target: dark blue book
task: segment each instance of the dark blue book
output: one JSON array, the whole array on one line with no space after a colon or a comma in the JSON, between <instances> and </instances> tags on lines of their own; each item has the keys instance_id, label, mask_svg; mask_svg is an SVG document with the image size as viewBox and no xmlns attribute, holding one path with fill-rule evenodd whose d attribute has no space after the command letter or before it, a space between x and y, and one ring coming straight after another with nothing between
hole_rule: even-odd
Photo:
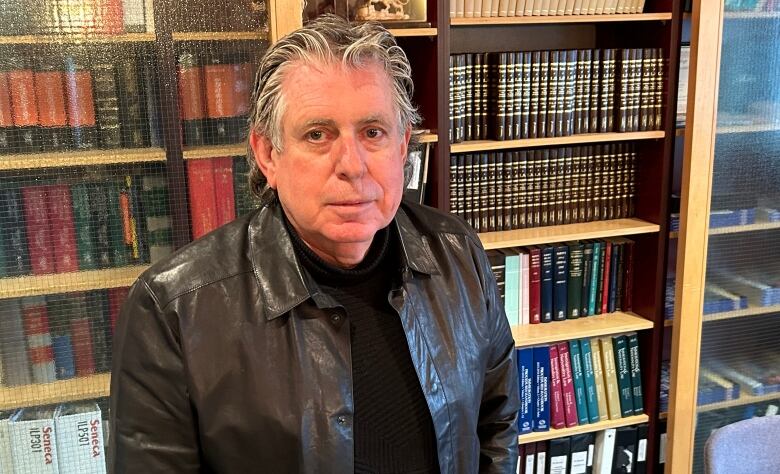
<instances>
[{"instance_id":1,"label":"dark blue book","mask_svg":"<svg viewBox=\"0 0 780 474\"><path fill-rule=\"evenodd\" d=\"M52 335L52 344L55 366L55 371L57 380L69 379L75 377L76 373L72 342L69 334Z\"/></svg>"},{"instance_id":2,"label":"dark blue book","mask_svg":"<svg viewBox=\"0 0 780 474\"><path fill-rule=\"evenodd\" d=\"M634 414L639 415L643 414L644 410L643 405L643 400L639 348L638 333L629 333L627 338L630 372L630 376L632 391L632 398Z\"/></svg>"},{"instance_id":3,"label":"dark blue book","mask_svg":"<svg viewBox=\"0 0 780 474\"><path fill-rule=\"evenodd\" d=\"M533 386L534 402L533 406L534 412L533 431L549 431L550 427L549 381L550 373L549 346L544 345L533 348L533 361L534 365Z\"/></svg>"},{"instance_id":4,"label":"dark blue book","mask_svg":"<svg viewBox=\"0 0 780 474\"><path fill-rule=\"evenodd\" d=\"M588 411L587 397L583 369L580 344L578 340L569 340L569 350L571 361L572 375L578 419L578 423L582 425L590 423L590 419Z\"/></svg>"},{"instance_id":5,"label":"dark blue book","mask_svg":"<svg viewBox=\"0 0 780 474\"><path fill-rule=\"evenodd\" d=\"M0 253L4 257L0 264L0 275L9 276L19 276L29 274L31 270L27 240L27 234L25 224L23 203L20 189L16 187L10 187L9 183L3 182L0 188L0 225L0 242L3 246Z\"/></svg>"},{"instance_id":6,"label":"dark blue book","mask_svg":"<svg viewBox=\"0 0 780 474\"><path fill-rule=\"evenodd\" d=\"M559 321L567 319L567 308L569 264L569 247L566 245L559 245L555 247L554 254L553 291L553 320Z\"/></svg>"},{"instance_id":7,"label":"dark blue book","mask_svg":"<svg viewBox=\"0 0 780 474\"><path fill-rule=\"evenodd\" d=\"M547 246L542 248L541 277L541 322L551 322L553 319L553 277L554 269L553 265L554 255L554 247Z\"/></svg>"},{"instance_id":8,"label":"dark blue book","mask_svg":"<svg viewBox=\"0 0 780 474\"><path fill-rule=\"evenodd\" d=\"M612 249L612 255L610 263L610 272L607 311L608 313L615 312L617 291L617 287L619 275L617 275L619 266L619 260L621 256L622 245L613 242Z\"/></svg>"},{"instance_id":9,"label":"dark blue book","mask_svg":"<svg viewBox=\"0 0 780 474\"><path fill-rule=\"evenodd\" d=\"M520 349L516 349L517 357L520 392L520 408L518 416L518 429L520 434L531 433L534 429L534 394L533 390L534 352L533 348L524 348Z\"/></svg>"}]
</instances>

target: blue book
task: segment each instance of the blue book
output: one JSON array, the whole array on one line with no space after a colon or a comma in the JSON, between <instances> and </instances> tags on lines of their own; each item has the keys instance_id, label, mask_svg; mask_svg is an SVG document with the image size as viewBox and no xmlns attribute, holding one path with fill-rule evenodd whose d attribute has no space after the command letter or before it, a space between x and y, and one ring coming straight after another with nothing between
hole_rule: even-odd
<instances>
[{"instance_id":1,"label":"blue book","mask_svg":"<svg viewBox=\"0 0 780 474\"><path fill-rule=\"evenodd\" d=\"M73 348L70 335L52 335L52 344L55 366L55 371L57 380L73 378L76 374Z\"/></svg>"},{"instance_id":2,"label":"blue book","mask_svg":"<svg viewBox=\"0 0 780 474\"><path fill-rule=\"evenodd\" d=\"M613 242L612 247L612 252L610 266L610 273L607 312L610 313L615 312L618 278L619 258L621 258L622 250L622 245Z\"/></svg>"},{"instance_id":3,"label":"blue book","mask_svg":"<svg viewBox=\"0 0 780 474\"><path fill-rule=\"evenodd\" d=\"M533 348L533 355L534 369L533 382L534 404L533 431L549 431L550 427L549 379L550 375L550 370L549 347L546 345Z\"/></svg>"},{"instance_id":4,"label":"blue book","mask_svg":"<svg viewBox=\"0 0 780 474\"><path fill-rule=\"evenodd\" d=\"M551 322L553 319L553 272L554 248L550 246L542 247L541 278L540 292L541 294L541 322Z\"/></svg>"},{"instance_id":5,"label":"blue book","mask_svg":"<svg viewBox=\"0 0 780 474\"><path fill-rule=\"evenodd\" d=\"M578 419L579 425L587 424L590 422L585 385L581 355L580 345L578 340L572 340L568 342L572 369L573 382Z\"/></svg>"},{"instance_id":6,"label":"blue book","mask_svg":"<svg viewBox=\"0 0 780 474\"><path fill-rule=\"evenodd\" d=\"M600 241L593 241L593 255L592 274L590 284L590 289L588 301L589 315L596 315L596 300L600 277L601 275L600 267L603 259L601 253L602 253L603 245Z\"/></svg>"},{"instance_id":7,"label":"blue book","mask_svg":"<svg viewBox=\"0 0 780 474\"><path fill-rule=\"evenodd\" d=\"M583 369L583 374L585 386L587 406L590 422L593 423L600 421L600 415L598 407L598 397L594 370L593 365L591 343L589 338L580 339L581 356Z\"/></svg>"},{"instance_id":8,"label":"blue book","mask_svg":"<svg viewBox=\"0 0 780 474\"><path fill-rule=\"evenodd\" d=\"M569 247L566 245L560 245L555 247L554 254L553 293L553 320L557 321L566 320L567 316L568 281L569 271Z\"/></svg>"},{"instance_id":9,"label":"blue book","mask_svg":"<svg viewBox=\"0 0 780 474\"><path fill-rule=\"evenodd\" d=\"M518 417L518 429L520 434L531 433L534 429L534 410L533 381L534 359L534 352L533 348L523 348L521 349L516 349L517 357L520 392L520 409Z\"/></svg>"}]
</instances>

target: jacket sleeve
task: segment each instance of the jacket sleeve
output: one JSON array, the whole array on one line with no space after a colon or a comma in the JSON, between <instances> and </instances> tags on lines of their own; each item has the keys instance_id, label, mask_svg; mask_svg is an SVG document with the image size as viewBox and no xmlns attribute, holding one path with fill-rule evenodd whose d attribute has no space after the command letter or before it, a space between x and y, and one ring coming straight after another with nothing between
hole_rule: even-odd
<instances>
[{"instance_id":1,"label":"jacket sleeve","mask_svg":"<svg viewBox=\"0 0 780 474\"><path fill-rule=\"evenodd\" d=\"M195 417L188 397L177 315L163 312L158 301L146 283L139 278L133 286L120 314L114 337L110 403L109 471L113 473L200 473L199 451Z\"/></svg>"},{"instance_id":2,"label":"jacket sleeve","mask_svg":"<svg viewBox=\"0 0 780 474\"><path fill-rule=\"evenodd\" d=\"M491 345L488 351L489 356L484 381L478 424L478 434L480 441L480 473L515 473L518 460L518 440L517 419L519 408L519 386L515 355L515 345L494 277L484 250L480 249L479 265L486 295L488 316L487 318L488 330L491 334Z\"/></svg>"}]
</instances>

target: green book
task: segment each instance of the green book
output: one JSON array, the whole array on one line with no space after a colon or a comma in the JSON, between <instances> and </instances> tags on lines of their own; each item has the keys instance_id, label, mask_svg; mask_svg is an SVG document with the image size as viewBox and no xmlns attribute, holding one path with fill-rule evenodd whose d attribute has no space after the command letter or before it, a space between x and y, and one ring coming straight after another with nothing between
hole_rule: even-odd
<instances>
[{"instance_id":1,"label":"green book","mask_svg":"<svg viewBox=\"0 0 780 474\"><path fill-rule=\"evenodd\" d=\"M111 266L111 247L109 210L107 185L99 183L89 183L89 198L92 217L92 225L94 229L94 238L97 260L99 268L107 268Z\"/></svg>"},{"instance_id":2,"label":"green book","mask_svg":"<svg viewBox=\"0 0 780 474\"><path fill-rule=\"evenodd\" d=\"M633 408L635 416L643 413L643 401L641 375L639 351L639 343L637 333L631 333L627 335L630 367L631 381L633 400Z\"/></svg>"},{"instance_id":3,"label":"green book","mask_svg":"<svg viewBox=\"0 0 780 474\"><path fill-rule=\"evenodd\" d=\"M108 217L109 239L111 259L114 266L121 266L128 265L130 256L128 246L125 240L125 232L122 205L120 201L120 193L124 185L122 181L112 180L106 185L108 201Z\"/></svg>"},{"instance_id":4,"label":"green book","mask_svg":"<svg viewBox=\"0 0 780 474\"><path fill-rule=\"evenodd\" d=\"M580 317L582 306L581 301L583 273L583 253L584 247L581 242L567 242L569 249L569 264L567 304L567 319L575 319Z\"/></svg>"},{"instance_id":5,"label":"green book","mask_svg":"<svg viewBox=\"0 0 780 474\"><path fill-rule=\"evenodd\" d=\"M94 231L92 213L89 197L90 192L88 183L79 183L71 187L73 213L73 217L75 228L77 246L79 265L79 269L84 270L98 269L98 261L94 237Z\"/></svg>"},{"instance_id":6,"label":"green book","mask_svg":"<svg viewBox=\"0 0 780 474\"><path fill-rule=\"evenodd\" d=\"M589 315L596 315L596 298L599 285L599 279L601 276L600 268L601 270L602 247L602 243L598 241L593 241L593 261L591 270L592 272L590 283L589 299L588 300Z\"/></svg>"},{"instance_id":7,"label":"green book","mask_svg":"<svg viewBox=\"0 0 780 474\"><path fill-rule=\"evenodd\" d=\"M624 417L634 415L633 399L627 337L623 335L612 337L618 391L619 395L621 414Z\"/></svg>"},{"instance_id":8,"label":"green book","mask_svg":"<svg viewBox=\"0 0 780 474\"><path fill-rule=\"evenodd\" d=\"M149 252L149 260L153 263L173 252L173 232L170 217L167 184L165 176L159 175L146 175L141 178L141 200L146 229L146 241Z\"/></svg>"},{"instance_id":9,"label":"green book","mask_svg":"<svg viewBox=\"0 0 780 474\"><path fill-rule=\"evenodd\" d=\"M578 419L578 423L581 425L590 423L586 391L581 354L580 344L578 340L569 340L569 348L572 370L573 382Z\"/></svg>"},{"instance_id":10,"label":"green book","mask_svg":"<svg viewBox=\"0 0 780 474\"><path fill-rule=\"evenodd\" d=\"M593 314L590 312L589 299L591 286L593 257L593 242L585 242L583 248L583 271L581 291L581 316L588 316Z\"/></svg>"},{"instance_id":11,"label":"green book","mask_svg":"<svg viewBox=\"0 0 780 474\"><path fill-rule=\"evenodd\" d=\"M581 355L583 370L583 376L585 384L586 399L589 417L591 424L600 421L599 403L595 376L593 356L590 339L585 338L580 340Z\"/></svg>"}]
</instances>

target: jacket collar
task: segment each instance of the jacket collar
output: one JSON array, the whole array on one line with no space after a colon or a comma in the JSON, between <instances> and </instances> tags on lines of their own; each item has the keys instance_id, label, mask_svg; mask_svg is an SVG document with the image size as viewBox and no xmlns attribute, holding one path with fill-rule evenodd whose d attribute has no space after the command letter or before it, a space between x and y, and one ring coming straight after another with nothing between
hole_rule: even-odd
<instances>
[{"instance_id":1,"label":"jacket collar","mask_svg":"<svg viewBox=\"0 0 780 474\"><path fill-rule=\"evenodd\" d=\"M282 220L282 209L279 203L275 201L262 207L252 218L249 224L250 257L254 273L260 289L261 299L258 310L269 321L281 316L308 299L319 296L319 290L301 266L295 254L293 244ZM403 208L399 208L393 221L400 237L403 262L401 268L403 275L407 275L409 269L427 275L438 274L439 270L433 258L428 237L417 230Z\"/></svg>"}]
</instances>

